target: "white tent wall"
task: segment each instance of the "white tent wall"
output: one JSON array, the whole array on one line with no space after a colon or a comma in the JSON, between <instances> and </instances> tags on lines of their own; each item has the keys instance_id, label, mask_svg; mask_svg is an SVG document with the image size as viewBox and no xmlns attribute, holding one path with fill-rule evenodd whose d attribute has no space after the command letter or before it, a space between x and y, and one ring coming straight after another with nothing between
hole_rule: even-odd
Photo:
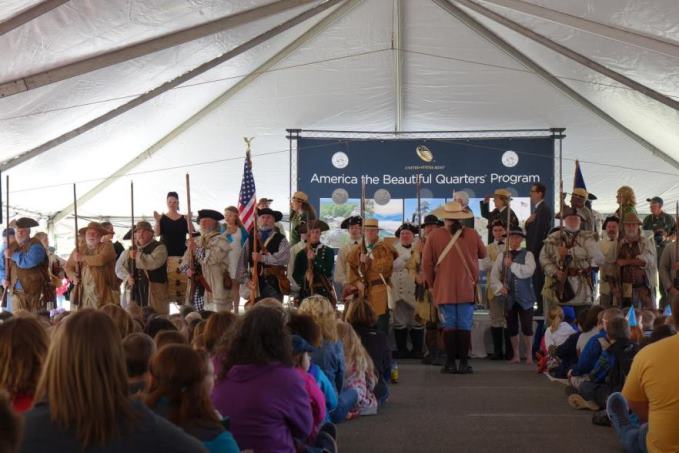
<instances>
[{"instance_id":1,"label":"white tent wall","mask_svg":"<svg viewBox=\"0 0 679 453\"><path fill-rule=\"evenodd\" d=\"M178 190L184 204L184 173L192 174L192 207L221 209L236 202L243 167L244 136L253 137L253 162L258 194L275 198L274 208L287 211L289 158L285 128L394 131L396 106L395 53L392 37L394 0L366 0L181 134L78 209L81 216L124 217L129 216L129 183L134 179L137 215L149 218L154 210L163 210L166 191ZM572 184L573 159L581 159L588 188L602 199L594 206L605 213L615 209L614 191L625 183L635 187L641 211L646 209L643 199L658 194L671 201L679 198L678 171L497 48L428 0L403 1L403 130L440 130L566 127L564 173L566 189ZM12 205L52 215L72 202L72 182L77 181L80 196L175 128L320 20L327 12L306 22L115 119L10 170ZM62 133L128 100L104 100L136 95L195 66L306 9L309 5L245 26L0 100L0 158L4 159ZM0 49L17 56L11 67L0 67L0 81L162 34L269 2L265 0L232 2L179 0L117 3L73 0L0 38ZM679 123L676 112L575 63L475 13L471 15L640 136L679 160ZM485 3L490 8L665 94L676 96L679 92L676 60ZM677 40L678 6L670 0L647 0L639 10L639 2L604 0L578 1L531 0L535 4ZM55 226L56 234L64 239L72 233L71 218ZM71 248L69 241L58 245L61 253Z\"/></svg>"}]
</instances>

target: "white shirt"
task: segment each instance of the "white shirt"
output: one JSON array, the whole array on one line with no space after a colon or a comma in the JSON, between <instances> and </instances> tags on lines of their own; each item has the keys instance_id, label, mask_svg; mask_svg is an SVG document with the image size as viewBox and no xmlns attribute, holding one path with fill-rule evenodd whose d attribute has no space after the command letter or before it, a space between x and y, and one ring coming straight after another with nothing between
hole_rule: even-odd
<instances>
[{"instance_id":1,"label":"white shirt","mask_svg":"<svg viewBox=\"0 0 679 453\"><path fill-rule=\"evenodd\" d=\"M547 327L544 337L545 345L546 349L548 350L550 346L559 346L565 342L575 331L569 324L565 322L561 322L556 331L552 332L551 327Z\"/></svg>"}]
</instances>

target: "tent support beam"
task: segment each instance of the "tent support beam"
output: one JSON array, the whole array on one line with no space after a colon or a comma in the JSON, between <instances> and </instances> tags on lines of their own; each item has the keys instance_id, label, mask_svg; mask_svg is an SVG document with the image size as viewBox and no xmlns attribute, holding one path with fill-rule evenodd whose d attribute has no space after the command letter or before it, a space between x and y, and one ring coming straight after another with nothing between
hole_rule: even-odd
<instances>
[{"instance_id":1,"label":"tent support beam","mask_svg":"<svg viewBox=\"0 0 679 453\"><path fill-rule=\"evenodd\" d=\"M636 142L675 169L679 169L679 162L620 123L611 116L578 93L552 74L478 21L467 13L447 0L431 0L437 5L498 48L559 90L563 94L584 107Z\"/></svg>"},{"instance_id":2,"label":"tent support beam","mask_svg":"<svg viewBox=\"0 0 679 453\"><path fill-rule=\"evenodd\" d=\"M131 45L77 61L42 72L0 84L0 98L31 90L46 85L81 75L89 72L120 63L152 53L234 28L309 3L315 0L280 0L243 11L215 20Z\"/></svg>"},{"instance_id":3,"label":"tent support beam","mask_svg":"<svg viewBox=\"0 0 679 453\"><path fill-rule=\"evenodd\" d=\"M392 49L394 53L394 66L395 98L396 102L395 111L395 124L394 126L395 132L400 132L402 128L403 112L404 108L403 101L404 96L403 77L403 36L402 32L403 18L403 5L402 0L393 0L393 18Z\"/></svg>"},{"instance_id":4,"label":"tent support beam","mask_svg":"<svg viewBox=\"0 0 679 453\"><path fill-rule=\"evenodd\" d=\"M112 174L105 180L78 198L77 203L83 205L108 187L117 179L124 176L140 164L151 157L166 145L185 132L249 85L272 67L277 64L303 45L320 34L334 22L343 16L362 0L345 0L345 2L334 11L321 20L280 51L203 108L178 126L169 133ZM73 203L55 214L50 220L55 224L63 219L73 211Z\"/></svg>"},{"instance_id":5,"label":"tent support beam","mask_svg":"<svg viewBox=\"0 0 679 453\"><path fill-rule=\"evenodd\" d=\"M552 50L557 53L597 72L626 86L679 112L679 101L669 97L604 66L566 47L555 42L550 39L531 30L471 0L452 0L456 3L464 6L508 28L513 31L538 43Z\"/></svg>"},{"instance_id":6,"label":"tent support beam","mask_svg":"<svg viewBox=\"0 0 679 453\"><path fill-rule=\"evenodd\" d=\"M345 0L328 0L300 14L221 55L135 98L97 117L78 127L25 152L17 155L0 164L0 172L5 171L37 156L82 134L166 92L223 63L270 39L339 3Z\"/></svg>"},{"instance_id":7,"label":"tent support beam","mask_svg":"<svg viewBox=\"0 0 679 453\"><path fill-rule=\"evenodd\" d=\"M45 0L35 5L16 14L0 24L0 36L1 36L43 15L69 1L67 0Z\"/></svg>"},{"instance_id":8,"label":"tent support beam","mask_svg":"<svg viewBox=\"0 0 679 453\"><path fill-rule=\"evenodd\" d=\"M604 24L520 0L482 0L485 2L546 20L627 44L659 53L674 57L679 58L679 44L668 39L649 35L627 29L623 29Z\"/></svg>"}]
</instances>

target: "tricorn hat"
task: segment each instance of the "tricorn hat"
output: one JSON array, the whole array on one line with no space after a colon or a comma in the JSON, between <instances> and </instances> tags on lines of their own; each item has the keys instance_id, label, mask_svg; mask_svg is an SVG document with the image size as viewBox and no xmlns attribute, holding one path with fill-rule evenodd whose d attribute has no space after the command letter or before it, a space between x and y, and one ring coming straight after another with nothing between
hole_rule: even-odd
<instances>
[{"instance_id":1,"label":"tricorn hat","mask_svg":"<svg viewBox=\"0 0 679 453\"><path fill-rule=\"evenodd\" d=\"M440 219L466 219L473 218L473 214L471 211L465 210L463 206L459 202L455 201L452 201L447 203L443 206L435 210L433 214Z\"/></svg>"},{"instance_id":2,"label":"tricorn hat","mask_svg":"<svg viewBox=\"0 0 679 453\"><path fill-rule=\"evenodd\" d=\"M441 226L443 225L443 222L436 217L436 216L432 214L429 214L425 216L423 221L422 226L432 225Z\"/></svg>"},{"instance_id":3,"label":"tricorn hat","mask_svg":"<svg viewBox=\"0 0 679 453\"><path fill-rule=\"evenodd\" d=\"M16 220L15 223L16 228L27 228L38 227L39 223L33 219L27 217L23 217Z\"/></svg>"},{"instance_id":4,"label":"tricorn hat","mask_svg":"<svg viewBox=\"0 0 679 453\"><path fill-rule=\"evenodd\" d=\"M85 234L87 230L92 229L93 229L102 235L106 235L110 234L110 231L104 227L98 222L93 221L88 223L88 225L84 227L79 230L79 234Z\"/></svg>"},{"instance_id":5,"label":"tricorn hat","mask_svg":"<svg viewBox=\"0 0 679 453\"><path fill-rule=\"evenodd\" d=\"M224 219L224 215L221 213L215 210L209 209L203 209L198 211L198 221L199 221L204 218L207 218L212 219L218 222Z\"/></svg>"},{"instance_id":6,"label":"tricorn hat","mask_svg":"<svg viewBox=\"0 0 679 453\"><path fill-rule=\"evenodd\" d=\"M315 229L320 229L321 232L327 231L330 229L328 224L325 222L321 220L310 220L307 224L307 231L309 231Z\"/></svg>"},{"instance_id":7,"label":"tricorn hat","mask_svg":"<svg viewBox=\"0 0 679 453\"><path fill-rule=\"evenodd\" d=\"M517 235L521 236L525 238L526 236L523 230L519 227L512 227L509 232L509 236L516 235Z\"/></svg>"},{"instance_id":8,"label":"tricorn hat","mask_svg":"<svg viewBox=\"0 0 679 453\"><path fill-rule=\"evenodd\" d=\"M361 226L363 222L361 217L359 216L352 216L343 220L340 225L341 229L347 229L352 225L357 225Z\"/></svg>"},{"instance_id":9,"label":"tricorn hat","mask_svg":"<svg viewBox=\"0 0 679 453\"><path fill-rule=\"evenodd\" d=\"M269 215L273 216L275 221L278 222L282 219L282 213L279 211L275 211L269 208L264 208L262 209L258 209L257 211L257 215L260 216L265 215Z\"/></svg>"},{"instance_id":10,"label":"tricorn hat","mask_svg":"<svg viewBox=\"0 0 679 453\"><path fill-rule=\"evenodd\" d=\"M419 228L411 223L407 222L406 222L399 226L395 233L396 238L400 237L400 233L405 230L411 231L414 234L418 234L419 230Z\"/></svg>"}]
</instances>

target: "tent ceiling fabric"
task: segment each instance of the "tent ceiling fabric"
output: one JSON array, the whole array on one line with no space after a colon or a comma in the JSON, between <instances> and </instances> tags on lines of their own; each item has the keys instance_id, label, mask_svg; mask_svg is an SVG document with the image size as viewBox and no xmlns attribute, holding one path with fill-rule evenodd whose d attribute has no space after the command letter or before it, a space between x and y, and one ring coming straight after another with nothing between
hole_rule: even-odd
<instances>
[{"instance_id":1,"label":"tent ceiling fabric","mask_svg":"<svg viewBox=\"0 0 679 453\"><path fill-rule=\"evenodd\" d=\"M289 157L285 128L393 131L396 105L392 24L393 0L366 0L152 156L78 209L84 216L128 216L130 180L134 180L138 216L164 209L165 192L176 189L183 196L183 174L192 174L192 206L220 209L236 202L243 165L244 136L253 136L253 162L258 194L273 197L276 209L287 210ZM594 207L606 213L615 209L614 191L624 183L635 187L641 211L646 198L657 194L671 201L679 199L678 171L537 76L428 0L403 1L403 130L489 129L566 127L564 174L566 188L572 184L573 159L581 159L586 183L601 199ZM13 206L52 215L72 202L71 182L78 182L78 194L84 193L168 133L326 16L328 11L125 114L10 170ZM317 2L240 27L27 92L0 99L0 160L5 160L57 136L214 57L310 7ZM268 3L272 0L139 0L115 1L73 0L0 37L0 54L7 57L0 69L1 82ZM679 161L679 113L582 66L473 12L469 14L631 130ZM673 58L477 0L481 4L557 42L666 95L679 97L679 62ZM530 0L534 4L679 43L679 4L673 0L572 0ZM9 2L15 14L29 3Z\"/></svg>"}]
</instances>

